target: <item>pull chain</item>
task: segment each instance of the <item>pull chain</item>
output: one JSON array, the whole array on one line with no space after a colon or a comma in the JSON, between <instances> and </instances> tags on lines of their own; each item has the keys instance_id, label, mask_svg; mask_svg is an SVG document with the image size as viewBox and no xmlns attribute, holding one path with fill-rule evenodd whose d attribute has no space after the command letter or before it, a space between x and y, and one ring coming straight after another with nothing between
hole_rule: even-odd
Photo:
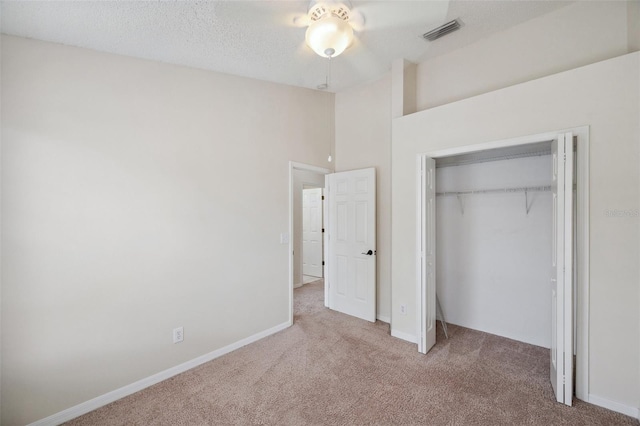
<instances>
[{"instance_id":1,"label":"pull chain","mask_svg":"<svg viewBox=\"0 0 640 426\"><path fill-rule=\"evenodd\" d=\"M336 51L330 48L325 51L328 57L327 72L325 82L326 90L328 91L330 86L331 76L331 61L332 57L335 52ZM330 102L331 101L327 100L328 106L327 111L328 111L327 115L331 131L333 128L333 119L331 116L331 111ZM331 135L329 141L329 151L328 162L331 163L332 161L332 156Z\"/></svg>"}]
</instances>

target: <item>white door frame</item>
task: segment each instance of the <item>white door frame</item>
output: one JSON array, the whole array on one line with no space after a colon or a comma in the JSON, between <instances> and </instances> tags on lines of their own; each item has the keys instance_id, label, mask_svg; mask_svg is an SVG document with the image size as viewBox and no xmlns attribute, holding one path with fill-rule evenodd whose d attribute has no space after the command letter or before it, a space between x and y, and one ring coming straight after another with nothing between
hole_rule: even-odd
<instances>
[{"instance_id":1,"label":"white door frame","mask_svg":"<svg viewBox=\"0 0 640 426\"><path fill-rule=\"evenodd\" d=\"M577 277L575 292L577 296L576 305L576 320L575 327L576 345L575 349L576 361L576 398L589 402L589 248L589 125L526 136L422 153L417 156L419 165L424 157L438 158L486 150L527 144L551 140L561 133L572 132L577 139L577 153L576 157L577 177L577 201L575 208L577 215L577 221L575 229L578 244L576 254L577 267L575 272ZM424 308L420 295L425 291L426 284L418 264L416 275L416 285L417 293L416 310L418 351L423 352L421 340L424 325L422 321ZM421 217L424 192L417 190L416 199L417 235L422 236L425 231L422 227ZM416 251L416 261L421 260L419 236ZM416 182L420 182L421 170L419 166L416 170Z\"/></svg>"},{"instance_id":2,"label":"white door frame","mask_svg":"<svg viewBox=\"0 0 640 426\"><path fill-rule=\"evenodd\" d=\"M289 161L289 228L289 242L288 246L289 260L289 292L289 307L288 324L290 327L293 323L293 295L294 283L293 270L294 266L293 262L294 232L294 170L300 170L312 172L323 175L324 175L334 172L329 169L291 161Z\"/></svg>"}]
</instances>

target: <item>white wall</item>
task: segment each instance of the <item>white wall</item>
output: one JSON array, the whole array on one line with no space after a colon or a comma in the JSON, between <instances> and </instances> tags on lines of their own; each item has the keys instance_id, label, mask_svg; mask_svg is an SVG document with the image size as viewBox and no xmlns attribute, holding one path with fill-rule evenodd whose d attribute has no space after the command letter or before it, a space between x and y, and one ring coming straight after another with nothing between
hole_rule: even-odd
<instances>
[{"instance_id":1,"label":"white wall","mask_svg":"<svg viewBox=\"0 0 640 426\"><path fill-rule=\"evenodd\" d=\"M384 78L371 84L336 94L335 106L336 142L335 168L337 172L372 167L376 167L376 176L377 192L376 196L377 226L377 314L378 318L389 323L391 304L391 250L391 236L390 232L391 206L389 202L391 195L391 160L390 156L391 126L391 79L389 75Z\"/></svg>"},{"instance_id":2,"label":"white wall","mask_svg":"<svg viewBox=\"0 0 640 426\"><path fill-rule=\"evenodd\" d=\"M456 196L438 196L436 204L437 268L437 291L447 322L544 347L550 347L551 317L551 302L549 292L549 279L551 275L552 215L551 192L532 192L528 194L529 212L525 209L525 194L512 192L462 195L463 211ZM549 155L438 168L436 172L437 192L448 192L551 185L552 161Z\"/></svg>"},{"instance_id":3,"label":"white wall","mask_svg":"<svg viewBox=\"0 0 640 426\"><path fill-rule=\"evenodd\" d=\"M288 230L289 160L326 167L326 150L333 133L317 119L326 115L330 94L14 37L2 36L2 104L2 425L29 423L288 321L288 245L279 244L279 234ZM183 325L185 342L172 345L171 330Z\"/></svg>"},{"instance_id":4,"label":"white wall","mask_svg":"<svg viewBox=\"0 0 640 426\"><path fill-rule=\"evenodd\" d=\"M505 139L586 125L590 126L590 225L589 386L590 395L605 401L612 401L636 414L640 397L640 344L639 291L640 221L638 216L613 217L605 213L609 210L637 211L640 207L640 179L638 165L640 161L640 53L634 53L403 117L393 121L392 184L393 217L392 280L393 284L392 330L415 336L415 311L402 316L398 308L400 304L415 305L415 161L418 153Z\"/></svg>"},{"instance_id":5,"label":"white wall","mask_svg":"<svg viewBox=\"0 0 640 426\"><path fill-rule=\"evenodd\" d=\"M638 35L632 35L640 26L640 16L633 10L628 14L627 1L578 1L572 4L500 32L467 46L418 64L416 77L417 93L416 101L418 111L477 95L628 53L637 49L637 44L632 42Z\"/></svg>"}]
</instances>

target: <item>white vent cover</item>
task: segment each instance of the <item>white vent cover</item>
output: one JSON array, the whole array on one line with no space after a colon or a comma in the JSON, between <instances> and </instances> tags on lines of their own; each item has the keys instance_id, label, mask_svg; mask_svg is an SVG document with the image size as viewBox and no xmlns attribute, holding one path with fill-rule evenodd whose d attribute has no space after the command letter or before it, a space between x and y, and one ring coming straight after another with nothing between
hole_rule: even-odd
<instances>
[{"instance_id":1,"label":"white vent cover","mask_svg":"<svg viewBox=\"0 0 640 426\"><path fill-rule=\"evenodd\" d=\"M461 28L461 26L457 19L451 21L424 34L423 35L424 38L429 41L434 41L439 38L444 36Z\"/></svg>"}]
</instances>

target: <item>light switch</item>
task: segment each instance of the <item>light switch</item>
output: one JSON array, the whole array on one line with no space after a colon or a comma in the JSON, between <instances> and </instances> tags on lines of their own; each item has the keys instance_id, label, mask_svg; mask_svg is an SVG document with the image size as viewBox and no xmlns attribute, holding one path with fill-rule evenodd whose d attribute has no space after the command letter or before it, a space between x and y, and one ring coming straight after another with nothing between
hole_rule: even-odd
<instances>
[{"instance_id":1,"label":"light switch","mask_svg":"<svg viewBox=\"0 0 640 426\"><path fill-rule=\"evenodd\" d=\"M288 244L289 242L289 234L287 233L281 233L280 236L280 244Z\"/></svg>"}]
</instances>

